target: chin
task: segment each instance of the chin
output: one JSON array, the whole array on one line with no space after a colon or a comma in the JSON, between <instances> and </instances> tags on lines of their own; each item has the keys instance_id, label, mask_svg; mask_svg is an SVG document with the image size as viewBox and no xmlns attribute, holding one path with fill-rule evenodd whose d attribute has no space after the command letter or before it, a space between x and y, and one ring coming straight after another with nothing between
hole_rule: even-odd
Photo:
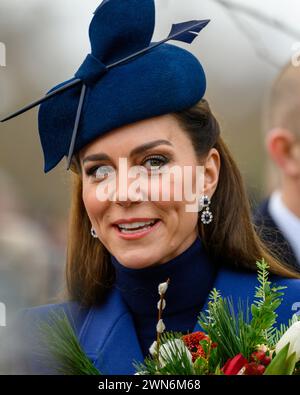
<instances>
[{"instance_id":1,"label":"chin","mask_svg":"<svg viewBox=\"0 0 300 395\"><path fill-rule=\"evenodd\" d=\"M142 251L141 250L138 254L136 250L135 251L132 255L129 251L125 251L127 252L123 254L122 253L118 254L118 256L114 255L120 263L125 267L133 269L141 269L153 266L156 266L156 258L152 256L150 257L145 257ZM145 247L146 251L150 251L148 247Z\"/></svg>"},{"instance_id":2,"label":"chin","mask_svg":"<svg viewBox=\"0 0 300 395\"><path fill-rule=\"evenodd\" d=\"M125 262L127 263L122 263L123 266L130 269L142 269L152 266L151 264L146 263L144 264L140 262L135 262L137 263L129 262L130 263Z\"/></svg>"}]
</instances>

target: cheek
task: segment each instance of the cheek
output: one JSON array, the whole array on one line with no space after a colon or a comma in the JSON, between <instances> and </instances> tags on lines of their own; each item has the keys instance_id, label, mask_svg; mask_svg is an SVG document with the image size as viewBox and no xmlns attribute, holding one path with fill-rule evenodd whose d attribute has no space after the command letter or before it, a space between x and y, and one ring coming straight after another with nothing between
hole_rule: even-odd
<instances>
[{"instance_id":1,"label":"cheek","mask_svg":"<svg viewBox=\"0 0 300 395\"><path fill-rule=\"evenodd\" d=\"M165 224L171 233L177 233L180 229L188 232L193 230L197 226L198 218L198 212L188 212L186 208L187 202L185 201L176 201L173 200L169 201L163 201L153 202L158 210L157 211L164 213L163 215Z\"/></svg>"},{"instance_id":2,"label":"cheek","mask_svg":"<svg viewBox=\"0 0 300 395\"><path fill-rule=\"evenodd\" d=\"M187 162L184 166L180 166L178 169L170 170L158 178L154 178L153 184L148 184L148 190L155 192L154 196L159 196L161 201L167 198L177 204L180 202L187 204L192 204L197 202L196 198L203 194L204 186L204 167L193 161L194 162Z\"/></svg>"},{"instance_id":3,"label":"cheek","mask_svg":"<svg viewBox=\"0 0 300 395\"><path fill-rule=\"evenodd\" d=\"M82 198L88 215L90 219L99 215L102 211L104 207L103 206L103 202L98 201L96 195L96 191L94 187L90 185L83 185L83 189Z\"/></svg>"},{"instance_id":4,"label":"cheek","mask_svg":"<svg viewBox=\"0 0 300 395\"><path fill-rule=\"evenodd\" d=\"M195 172L197 170L193 169L189 176L185 177L181 176L164 178L160 180L155 184L155 188L149 188L149 190L156 190L156 193L152 196L159 196L159 203L166 207L170 206L170 209L173 205L174 210L179 211L185 209L187 213L191 210L188 209L189 206L197 206L199 196L203 193L203 186L204 182L203 171L198 173L196 177ZM148 198L151 199L151 194L149 194Z\"/></svg>"},{"instance_id":5,"label":"cheek","mask_svg":"<svg viewBox=\"0 0 300 395\"><path fill-rule=\"evenodd\" d=\"M196 198L195 193L196 189L195 185L196 183L196 179L193 173L193 176L191 176L190 180L184 180L180 183L176 185L176 183L171 183L171 190L176 191L181 190L181 195L174 193L171 196L172 201L170 203L172 206L173 211L177 218L178 224L178 228L182 230L183 233L192 231L197 225L198 221L198 212L191 208L195 207L195 203L194 199ZM188 185L184 186L183 182L187 182ZM196 170L193 168L193 172Z\"/></svg>"}]
</instances>

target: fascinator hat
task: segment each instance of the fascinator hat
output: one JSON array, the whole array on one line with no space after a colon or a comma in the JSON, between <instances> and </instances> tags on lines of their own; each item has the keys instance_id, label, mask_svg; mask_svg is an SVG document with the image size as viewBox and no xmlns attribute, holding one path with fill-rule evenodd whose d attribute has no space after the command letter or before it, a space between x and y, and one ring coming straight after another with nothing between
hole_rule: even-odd
<instances>
[{"instance_id":1,"label":"fascinator hat","mask_svg":"<svg viewBox=\"0 0 300 395\"><path fill-rule=\"evenodd\" d=\"M38 122L39 134L44 156L44 173L48 172L56 166L65 155L67 159L67 169L70 168L72 156L94 139L118 127L148 118L186 109L197 103L204 95L206 88L206 80L204 71L199 61L191 52L166 42L176 40L191 44L210 20L195 20L173 24L169 35L161 41L151 42L155 25L155 7L154 0L104 0L95 11L89 27L91 50L72 78L54 87L43 97L1 120L4 122L40 104Z\"/></svg>"}]
</instances>

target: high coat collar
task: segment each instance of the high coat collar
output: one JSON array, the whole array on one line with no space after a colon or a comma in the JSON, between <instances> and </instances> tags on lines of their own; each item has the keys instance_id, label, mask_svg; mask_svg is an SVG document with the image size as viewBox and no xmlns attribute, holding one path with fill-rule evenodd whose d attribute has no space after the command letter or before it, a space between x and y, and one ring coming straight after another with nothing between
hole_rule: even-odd
<instances>
[{"instance_id":1,"label":"high coat collar","mask_svg":"<svg viewBox=\"0 0 300 395\"><path fill-rule=\"evenodd\" d=\"M113 287L104 304L98 307L95 306L90 309L78 336L81 344L85 352L102 374L116 375L119 374L134 374L135 370L133 365L133 361L140 362L144 360L131 314L123 299L119 290ZM249 272L243 273L223 268L218 273L214 285L225 296L231 295L235 301L239 297L244 298L248 297L249 288L254 291L256 277L255 273ZM197 331L202 330L197 323L193 331ZM205 304L201 312L207 309L208 297Z\"/></svg>"}]
</instances>

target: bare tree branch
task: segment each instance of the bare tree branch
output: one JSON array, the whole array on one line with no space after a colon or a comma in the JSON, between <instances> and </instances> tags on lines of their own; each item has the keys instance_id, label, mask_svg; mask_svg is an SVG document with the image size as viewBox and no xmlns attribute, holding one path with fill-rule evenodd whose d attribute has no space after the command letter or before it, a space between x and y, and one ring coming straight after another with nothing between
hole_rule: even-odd
<instances>
[{"instance_id":1,"label":"bare tree branch","mask_svg":"<svg viewBox=\"0 0 300 395\"><path fill-rule=\"evenodd\" d=\"M228 9L226 9L227 14L232 20L237 27L248 39L253 45L253 48L258 57L270 64L273 68L280 69L281 65L274 60L274 58L266 46L262 44L259 34L253 30L250 26L247 27L246 23L240 20L240 18L233 12Z\"/></svg>"},{"instance_id":2,"label":"bare tree branch","mask_svg":"<svg viewBox=\"0 0 300 395\"><path fill-rule=\"evenodd\" d=\"M222 7L233 21L234 23L249 40L253 45L255 51L258 56L259 57L274 67L278 69L281 67L274 59L274 58L262 41L258 34L254 32L254 30L249 27L247 28L246 24L240 20L237 14L241 13L254 19L279 31L284 34L288 35L294 38L300 39L300 31L295 30L286 24L278 20L268 16L252 8L226 0L212 0L216 3Z\"/></svg>"},{"instance_id":3,"label":"bare tree branch","mask_svg":"<svg viewBox=\"0 0 300 395\"><path fill-rule=\"evenodd\" d=\"M288 25L277 19L271 17L262 13L257 10L250 7L226 0L212 0L220 5L225 8L235 12L239 12L249 16L282 32L298 40L300 39L300 31L294 29Z\"/></svg>"}]
</instances>

